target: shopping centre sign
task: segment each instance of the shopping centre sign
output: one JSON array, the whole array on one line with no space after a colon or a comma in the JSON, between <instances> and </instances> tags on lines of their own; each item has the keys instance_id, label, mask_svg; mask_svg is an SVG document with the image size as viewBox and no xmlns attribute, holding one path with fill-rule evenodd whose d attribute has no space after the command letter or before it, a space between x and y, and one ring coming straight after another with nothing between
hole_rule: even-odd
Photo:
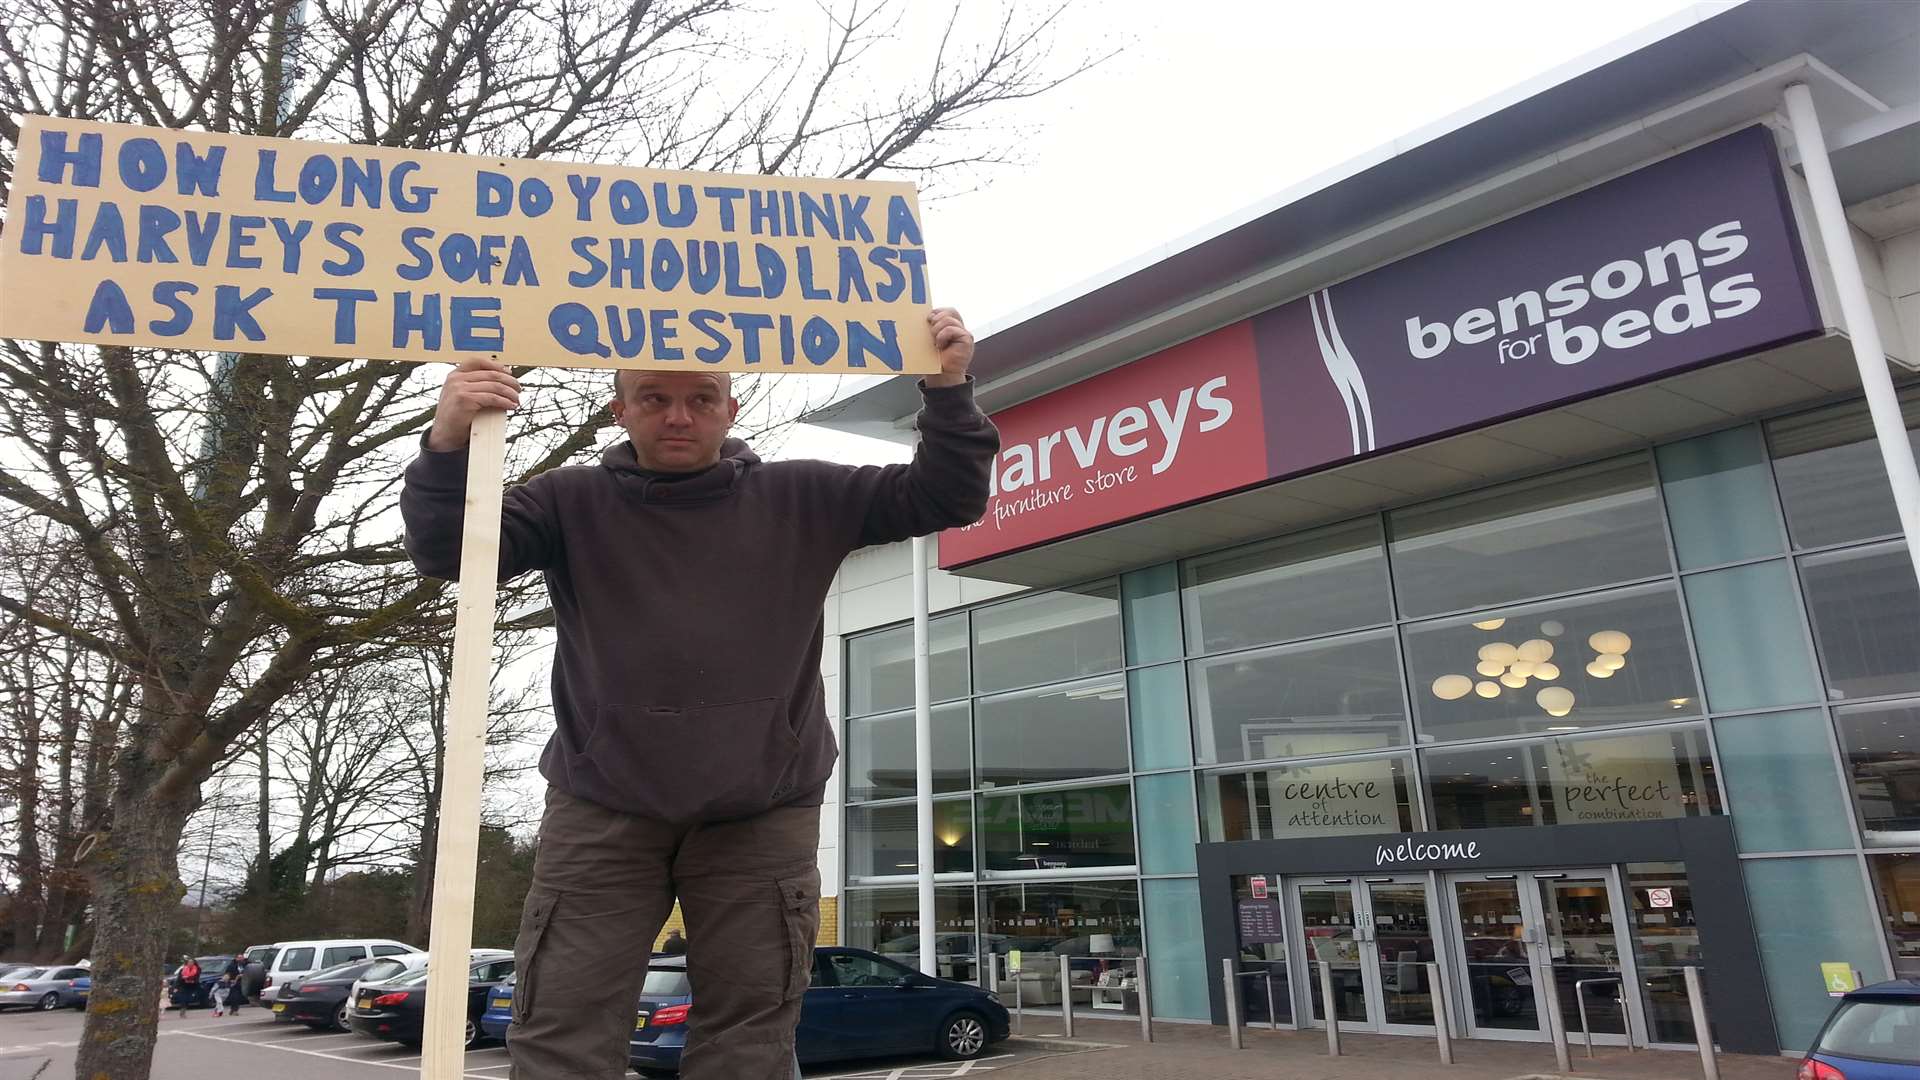
<instances>
[{"instance_id":1,"label":"shopping centre sign","mask_svg":"<svg viewBox=\"0 0 1920 1080\"><path fill-rule=\"evenodd\" d=\"M942 565L961 565L1258 484L1302 474L1640 383L1816 333L1821 323L1771 133L1756 125L995 415L1004 439L983 521L942 535Z\"/></svg>"}]
</instances>

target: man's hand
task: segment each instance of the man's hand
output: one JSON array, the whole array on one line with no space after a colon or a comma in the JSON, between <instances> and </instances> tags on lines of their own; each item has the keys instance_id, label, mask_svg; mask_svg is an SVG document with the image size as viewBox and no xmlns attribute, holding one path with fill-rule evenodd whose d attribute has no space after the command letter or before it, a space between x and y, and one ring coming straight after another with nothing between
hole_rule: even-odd
<instances>
[{"instance_id":1,"label":"man's hand","mask_svg":"<svg viewBox=\"0 0 1920 1080\"><path fill-rule=\"evenodd\" d=\"M974 351L974 339L965 326L957 310L950 308L935 308L928 315L941 364L941 372L924 377L925 384L934 387L959 385L965 382Z\"/></svg>"},{"instance_id":2,"label":"man's hand","mask_svg":"<svg viewBox=\"0 0 1920 1080\"><path fill-rule=\"evenodd\" d=\"M484 409L513 409L518 407L520 386L504 364L482 357L472 357L456 365L445 381L426 444L429 450L445 452L462 449L468 444L474 419Z\"/></svg>"}]
</instances>

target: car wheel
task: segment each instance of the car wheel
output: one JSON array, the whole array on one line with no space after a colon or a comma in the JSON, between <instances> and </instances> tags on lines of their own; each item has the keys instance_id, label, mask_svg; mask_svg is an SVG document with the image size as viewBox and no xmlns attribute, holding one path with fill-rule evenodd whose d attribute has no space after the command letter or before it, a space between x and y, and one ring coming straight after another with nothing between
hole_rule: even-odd
<instances>
[{"instance_id":1,"label":"car wheel","mask_svg":"<svg viewBox=\"0 0 1920 1080\"><path fill-rule=\"evenodd\" d=\"M475 1020L470 1019L466 1021L463 1046L467 1049L473 1048L480 1040L480 1030Z\"/></svg>"},{"instance_id":2,"label":"car wheel","mask_svg":"<svg viewBox=\"0 0 1920 1080\"><path fill-rule=\"evenodd\" d=\"M44 1011L52 1011L58 1009L60 1005L60 997L58 992L50 991L39 1000L38 1007Z\"/></svg>"},{"instance_id":3,"label":"car wheel","mask_svg":"<svg viewBox=\"0 0 1920 1080\"><path fill-rule=\"evenodd\" d=\"M344 1001L334 1015L332 1024L340 1033L350 1031L349 1016L349 1005Z\"/></svg>"},{"instance_id":4,"label":"car wheel","mask_svg":"<svg viewBox=\"0 0 1920 1080\"><path fill-rule=\"evenodd\" d=\"M969 1060L979 1057L985 1050L987 1043L987 1030L984 1022L978 1014L964 1011L948 1019L942 1029L939 1044L939 1053L948 1060Z\"/></svg>"}]
</instances>

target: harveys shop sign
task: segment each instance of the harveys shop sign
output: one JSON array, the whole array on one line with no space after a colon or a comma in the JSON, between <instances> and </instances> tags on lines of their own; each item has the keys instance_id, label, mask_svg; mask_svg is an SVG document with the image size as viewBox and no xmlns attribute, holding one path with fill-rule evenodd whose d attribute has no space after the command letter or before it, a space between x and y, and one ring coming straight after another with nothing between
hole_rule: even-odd
<instances>
[{"instance_id":1,"label":"harveys shop sign","mask_svg":"<svg viewBox=\"0 0 1920 1080\"><path fill-rule=\"evenodd\" d=\"M1817 333L1821 323L1771 133L1756 125L995 415L1003 439L987 512L980 522L942 535L942 566L957 566L1273 480L1295 476L1663 376Z\"/></svg>"}]
</instances>

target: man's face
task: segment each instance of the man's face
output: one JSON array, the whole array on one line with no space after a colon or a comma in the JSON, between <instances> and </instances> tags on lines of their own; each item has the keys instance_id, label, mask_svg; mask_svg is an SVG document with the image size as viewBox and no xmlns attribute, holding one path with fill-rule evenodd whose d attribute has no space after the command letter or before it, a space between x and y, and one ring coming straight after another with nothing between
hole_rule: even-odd
<instances>
[{"instance_id":1,"label":"man's face","mask_svg":"<svg viewBox=\"0 0 1920 1080\"><path fill-rule=\"evenodd\" d=\"M730 393L730 380L725 376L703 373L645 371L623 375L619 382L626 390L611 406L615 419L630 436L641 468L659 472L695 472L719 462L720 450L739 408Z\"/></svg>"}]
</instances>

